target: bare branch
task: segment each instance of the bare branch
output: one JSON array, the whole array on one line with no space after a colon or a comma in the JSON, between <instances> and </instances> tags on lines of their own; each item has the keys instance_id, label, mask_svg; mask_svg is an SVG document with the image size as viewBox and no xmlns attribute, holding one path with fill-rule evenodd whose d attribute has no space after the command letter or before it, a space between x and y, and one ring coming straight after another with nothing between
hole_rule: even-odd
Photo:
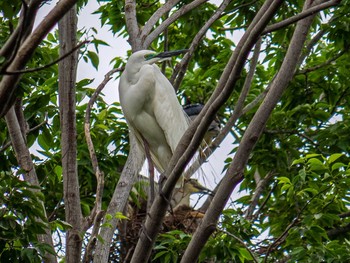
<instances>
[{"instance_id":1,"label":"bare branch","mask_svg":"<svg viewBox=\"0 0 350 263\"><path fill-rule=\"evenodd\" d=\"M333 0L320 4L316 5L294 16L282 21L267 27L263 32L262 34L266 34L280 29L285 27L296 22L309 16L315 15L316 14L320 11L337 5L342 1L340 0Z\"/></svg>"},{"instance_id":2,"label":"bare branch","mask_svg":"<svg viewBox=\"0 0 350 263\"><path fill-rule=\"evenodd\" d=\"M96 214L97 214L101 211L102 199L104 184L104 173L100 169L98 161L91 136L90 130L91 126L90 121L91 114L91 110L99 95L106 85L111 78L112 74L119 72L123 70L123 68L118 68L110 70L105 76L104 79L98 86L88 102L85 114L85 119L84 128L85 136L87 144L89 151L91 161L96 178L97 182L95 204L89 216L85 219L85 223L83 229L86 230L90 227L92 223L95 219ZM99 224L95 224L94 227L99 227Z\"/></svg>"},{"instance_id":3,"label":"bare branch","mask_svg":"<svg viewBox=\"0 0 350 263\"><path fill-rule=\"evenodd\" d=\"M145 39L155 25L160 19L163 15L167 14L171 9L173 7L179 2L181 1L179 0L169 0L164 3L150 18L142 29L141 32L140 37L143 41Z\"/></svg>"},{"instance_id":4,"label":"bare branch","mask_svg":"<svg viewBox=\"0 0 350 263\"><path fill-rule=\"evenodd\" d=\"M242 111L244 104L244 102L249 92L254 76L261 48L261 39L260 37L256 44L252 58L250 64L250 68L243 87L242 91L236 104L234 110L225 126L211 144L204 150L203 154L199 156L195 163L193 163L186 173L190 173L192 174L199 169L199 168L205 161L217 148L223 141L231 130L233 126L240 116L242 116ZM212 196L208 196L208 200L212 199ZM190 177L187 174L186 177Z\"/></svg>"},{"instance_id":5,"label":"bare branch","mask_svg":"<svg viewBox=\"0 0 350 263\"><path fill-rule=\"evenodd\" d=\"M194 38L189 48L189 50L185 55L181 61L176 67L170 80L170 82L174 84L174 89L177 91L183 79L185 73L187 69L189 62L192 57L195 50L198 46L200 42L203 38L210 27L221 15L227 6L231 1L229 0L224 0L220 6L205 24L199 31Z\"/></svg>"},{"instance_id":6,"label":"bare branch","mask_svg":"<svg viewBox=\"0 0 350 263\"><path fill-rule=\"evenodd\" d=\"M143 154L137 143L134 135L131 131L129 134L130 140L130 150L129 155L120 178L116 187L112 198L107 209L106 214L112 215L112 219L108 221L105 216L103 224L109 223L110 227L102 227L99 234L100 238L97 242L96 247L94 258L94 262L107 262L108 260L109 251L113 236L114 231L119 221L119 219L114 216L117 212L123 212L128 200L129 194L133 186L137 179L140 170L145 159ZM103 242L99 241L103 239Z\"/></svg>"},{"instance_id":7,"label":"bare branch","mask_svg":"<svg viewBox=\"0 0 350 263\"><path fill-rule=\"evenodd\" d=\"M245 214L245 218L248 220L252 220L253 218L253 213L255 209L256 206L258 205L260 197L263 191L267 185L270 181L270 179L274 176L274 172L269 172L265 177L265 178L257 182L257 185L251 200L251 204L249 206Z\"/></svg>"},{"instance_id":8,"label":"bare branch","mask_svg":"<svg viewBox=\"0 0 350 263\"><path fill-rule=\"evenodd\" d=\"M142 46L142 48L148 48L150 44L154 41L154 39L160 35L166 28L180 17L203 3L209 1L207 0L194 0L194 1L182 7L163 22L147 36L145 36Z\"/></svg>"}]
</instances>

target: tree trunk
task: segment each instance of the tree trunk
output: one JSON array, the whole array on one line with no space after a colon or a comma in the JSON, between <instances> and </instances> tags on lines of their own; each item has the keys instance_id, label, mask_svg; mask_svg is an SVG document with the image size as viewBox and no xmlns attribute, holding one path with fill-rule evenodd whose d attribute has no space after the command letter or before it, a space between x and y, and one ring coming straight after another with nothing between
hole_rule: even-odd
<instances>
[{"instance_id":1,"label":"tree trunk","mask_svg":"<svg viewBox=\"0 0 350 263\"><path fill-rule=\"evenodd\" d=\"M80 199L77 166L76 118L75 97L75 88L77 65L77 52L73 52L70 56L59 62L59 105L60 113L62 161L64 198L66 217L66 221L73 227L67 231L66 242L66 262L71 263L80 262L81 258L82 239L81 235L82 227L82 213L80 205ZM76 45L77 20L76 11L76 6L73 6L59 22L59 30L60 52L61 56L72 50Z\"/></svg>"},{"instance_id":2,"label":"tree trunk","mask_svg":"<svg viewBox=\"0 0 350 263\"><path fill-rule=\"evenodd\" d=\"M14 105L9 110L5 116L13 148L15 152L18 163L21 169L25 170L24 178L27 182L35 186L39 186L39 183L34 165L28 148L26 144L25 133L21 131L21 126L16 115ZM45 230L47 234L38 235L38 239L40 243L48 244L54 252L53 241L49 227ZM46 253L44 256L44 262L53 263L57 263L56 257L52 254ZM46 213L44 204L42 204L44 210L45 216ZM41 218L36 220L41 221ZM32 190L35 191L41 191L39 190Z\"/></svg>"}]
</instances>

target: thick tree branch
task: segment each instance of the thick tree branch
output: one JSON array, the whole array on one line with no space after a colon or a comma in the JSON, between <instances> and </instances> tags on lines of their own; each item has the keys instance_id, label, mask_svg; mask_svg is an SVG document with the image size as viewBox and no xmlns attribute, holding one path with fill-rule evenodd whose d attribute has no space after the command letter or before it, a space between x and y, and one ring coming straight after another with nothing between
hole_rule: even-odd
<instances>
[{"instance_id":1,"label":"thick tree branch","mask_svg":"<svg viewBox=\"0 0 350 263\"><path fill-rule=\"evenodd\" d=\"M139 28L137 20L136 11L136 1L134 0L125 0L125 11L126 27L129 35L129 39L128 41L132 47L132 51L134 52L141 49L141 39L139 36Z\"/></svg>"},{"instance_id":2,"label":"thick tree branch","mask_svg":"<svg viewBox=\"0 0 350 263\"><path fill-rule=\"evenodd\" d=\"M120 178L116 187L112 198L107 209L106 214L112 215L112 220L107 220L106 216L103 221L103 225L108 223L111 227L101 227L99 235L101 239L97 240L96 249L94 257L94 262L108 262L109 251L113 236L113 234L119 221L119 219L114 216L117 212L123 212L128 200L130 192L133 186L137 179L140 170L145 159L143 154L141 150L136 142L136 139L133 133L129 133L130 139L130 150L129 155ZM99 241L103 239L103 242Z\"/></svg>"},{"instance_id":3,"label":"thick tree branch","mask_svg":"<svg viewBox=\"0 0 350 263\"><path fill-rule=\"evenodd\" d=\"M238 119L242 116L244 103L251 87L259 57L261 49L261 39L260 37L255 46L254 52L250 64L250 68L247 76L244 83L242 91L238 99L233 112L228 121L224 127L217 136L211 144L206 148L201 156L199 156L197 160L191 166L186 173L192 174L199 169L199 168L205 161L217 148L223 141L232 129L233 126ZM210 202L213 196L208 196L207 200ZM200 208L202 209L209 204L209 203ZM186 177L190 177L187 174Z\"/></svg>"},{"instance_id":4,"label":"thick tree branch","mask_svg":"<svg viewBox=\"0 0 350 263\"><path fill-rule=\"evenodd\" d=\"M31 57L33 53L36 48L57 22L57 21L61 19L66 12L75 4L77 0L60 0L56 5L43 20L38 26L27 38L23 43L19 49L12 63L8 66L7 71L15 71L23 69L28 61ZM0 117L4 116L13 103L13 98L20 75L8 75L2 77L0 84L0 105L2 105L0 112ZM38 2L34 1L36 3Z\"/></svg>"},{"instance_id":5,"label":"thick tree branch","mask_svg":"<svg viewBox=\"0 0 350 263\"><path fill-rule=\"evenodd\" d=\"M154 40L157 37L171 24L175 21L180 17L190 11L202 4L208 1L209 0L194 0L194 1L182 7L163 22L155 29L149 34L145 37L143 43L142 42L142 47L143 49L147 49Z\"/></svg>"},{"instance_id":6,"label":"thick tree branch","mask_svg":"<svg viewBox=\"0 0 350 263\"><path fill-rule=\"evenodd\" d=\"M209 237L214 230L217 221L223 209L233 190L243 179L244 170L250 154L258 140L263 130L272 111L276 105L294 74L307 34L309 27L311 24L313 17L308 18L298 23L279 73L273 81L271 88L249 125L244 135L232 162L229 167L226 174L223 179L216 194L205 215L201 224L197 229L190 243L187 248L181 262L193 262L197 259L202 248ZM259 34L264 28L282 2L274 1L272 2L266 1L261 9L265 12L258 24L253 23L255 33ZM267 10L263 9L267 4L268 6ZM247 32L251 31L249 27Z\"/></svg>"},{"instance_id":7,"label":"thick tree branch","mask_svg":"<svg viewBox=\"0 0 350 263\"><path fill-rule=\"evenodd\" d=\"M164 3L150 18L142 29L141 31L140 38L144 40L150 33L152 29L160 19L163 15L167 14L175 5L181 1L182 0L169 0Z\"/></svg>"},{"instance_id":8,"label":"thick tree branch","mask_svg":"<svg viewBox=\"0 0 350 263\"><path fill-rule=\"evenodd\" d=\"M279 22L267 27L263 32L263 34L265 34L278 30L296 22L309 16L315 15L316 14L320 11L337 5L342 1L340 0L332 0L327 2L316 5L294 16L280 22Z\"/></svg>"}]
</instances>

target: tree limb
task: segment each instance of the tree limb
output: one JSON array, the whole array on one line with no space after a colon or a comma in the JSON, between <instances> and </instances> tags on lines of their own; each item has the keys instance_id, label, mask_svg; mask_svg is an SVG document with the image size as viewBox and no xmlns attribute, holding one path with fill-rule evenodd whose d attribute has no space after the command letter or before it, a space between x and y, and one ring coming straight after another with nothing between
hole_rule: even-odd
<instances>
[{"instance_id":1,"label":"tree limb","mask_svg":"<svg viewBox=\"0 0 350 263\"><path fill-rule=\"evenodd\" d=\"M89 101L85 113L85 118L84 127L85 137L87 144L94 173L95 173L97 183L96 192L95 204L89 216L85 220L83 229L86 231L91 225L94 220L96 215L101 211L102 199L104 184L104 173L100 169L97 158L90 132L91 126L90 124L91 110L99 95L106 85L111 78L112 74L119 72L123 70L123 68L117 68L111 70L105 74L104 80L100 83L94 92ZM98 228L100 224L94 224L94 228Z\"/></svg>"},{"instance_id":2,"label":"tree limb","mask_svg":"<svg viewBox=\"0 0 350 263\"><path fill-rule=\"evenodd\" d=\"M38 26L26 39L20 47L14 59L7 69L9 71L15 71L23 69L31 57L34 51L43 39L50 31L53 27L63 16L78 0L60 0L56 5L43 20ZM0 117L4 116L13 103L13 98L18 82L20 78L20 75L6 75L1 79L0 86L0 105L2 105L0 112ZM32 2L37 3L37 0Z\"/></svg>"},{"instance_id":3,"label":"tree limb","mask_svg":"<svg viewBox=\"0 0 350 263\"><path fill-rule=\"evenodd\" d=\"M106 214L112 215L112 219L108 220L104 217L103 224L109 223L110 227L102 227L99 234L100 238L97 241L95 253L94 258L94 262L108 262L109 251L113 236L113 234L119 221L119 219L114 216L117 212L123 212L128 200L130 192L133 186L137 179L140 170L145 159L143 154L141 150L136 142L136 139L133 133L129 133L130 139L130 150L129 155L123 170L108 207Z\"/></svg>"},{"instance_id":4,"label":"tree limb","mask_svg":"<svg viewBox=\"0 0 350 263\"><path fill-rule=\"evenodd\" d=\"M75 89L76 83L76 77L78 58L76 51L64 60L59 62L58 75L59 80L58 83L59 105L61 134L61 145L63 184L63 196L65 207L65 214L66 222L73 226L66 232L66 262L79 262L81 258L83 220L81 207L77 163L77 142L76 138L77 134L76 127L76 93ZM77 12L76 6L73 6L62 19L58 22L60 49L60 54L65 54L76 46L77 18L76 12Z\"/></svg>"},{"instance_id":5,"label":"tree limb","mask_svg":"<svg viewBox=\"0 0 350 263\"><path fill-rule=\"evenodd\" d=\"M13 71L0 71L0 75L15 75L27 73L35 72L43 70L48 68L56 64L62 60L66 58L79 49L84 45L89 43L91 41L84 41L80 43L71 50L61 56L57 59L43 66L35 68L21 70Z\"/></svg>"},{"instance_id":6,"label":"tree limb","mask_svg":"<svg viewBox=\"0 0 350 263\"><path fill-rule=\"evenodd\" d=\"M175 5L181 1L182 0L171 0L167 1L158 9L153 14L142 29L140 35L140 39L144 40L150 33L152 29L160 19L163 15L167 14Z\"/></svg>"},{"instance_id":7,"label":"tree limb","mask_svg":"<svg viewBox=\"0 0 350 263\"><path fill-rule=\"evenodd\" d=\"M223 209L233 190L243 179L244 169L249 157L263 130L272 111L276 105L294 74L307 34L312 21L313 17L308 18L298 23L285 58L279 71L271 86L270 90L251 121L241 141L237 151L220 185L218 190L203 219L201 224L197 229L185 252L181 262L193 262L197 259L202 248L214 229L216 223ZM257 15L261 24L252 22L254 29L248 28L247 32L251 30L258 36L264 29L267 23L271 18L282 3L281 1L266 1L260 10ZM261 11L263 11L262 18L258 17ZM246 41L243 36L242 40Z\"/></svg>"},{"instance_id":8,"label":"tree limb","mask_svg":"<svg viewBox=\"0 0 350 263\"><path fill-rule=\"evenodd\" d=\"M304 10L300 13L294 16L269 26L263 31L263 35L280 29L285 27L296 22L309 16L315 15L316 14L320 11L337 5L342 1L340 0L332 0L314 6L306 10Z\"/></svg>"},{"instance_id":9,"label":"tree limb","mask_svg":"<svg viewBox=\"0 0 350 263\"><path fill-rule=\"evenodd\" d=\"M198 46L208 30L211 26L221 15L227 6L231 1L229 0L224 0L219 7L205 24L198 32L192 41L188 51L184 56L180 63L177 64L171 77L170 82L173 83L174 89L177 91L179 88L184 76L191 58L192 58L194 52Z\"/></svg>"},{"instance_id":10,"label":"tree limb","mask_svg":"<svg viewBox=\"0 0 350 263\"><path fill-rule=\"evenodd\" d=\"M137 20L136 11L136 1L134 0L125 0L125 12L126 26L129 36L130 36L128 41L132 47L132 51L134 52L141 49L141 40L139 37L139 28Z\"/></svg>"},{"instance_id":11,"label":"tree limb","mask_svg":"<svg viewBox=\"0 0 350 263\"><path fill-rule=\"evenodd\" d=\"M145 37L143 42L142 44L142 48L144 49L148 48L155 38L159 36L166 28L180 17L203 3L209 1L207 0L195 0L190 3L182 7L163 22L149 34Z\"/></svg>"}]
</instances>

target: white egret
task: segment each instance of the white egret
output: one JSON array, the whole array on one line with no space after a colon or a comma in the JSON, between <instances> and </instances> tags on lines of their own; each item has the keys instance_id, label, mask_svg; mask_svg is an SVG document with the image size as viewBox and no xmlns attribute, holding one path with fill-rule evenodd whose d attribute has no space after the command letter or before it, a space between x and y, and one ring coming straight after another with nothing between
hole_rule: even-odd
<instances>
[{"instance_id":1,"label":"white egret","mask_svg":"<svg viewBox=\"0 0 350 263\"><path fill-rule=\"evenodd\" d=\"M145 147L148 147L153 163L160 173L164 172L180 139L188 127L188 123L183 110L177 99L174 88L168 80L162 73L155 63L185 52L185 51L177 51L157 53L153 51L145 50L141 50L131 55L126 64L125 69L120 79L119 88L120 103L127 122L130 129L135 135L141 148L145 151ZM181 179L175 187L180 188L182 180Z\"/></svg>"}]
</instances>

